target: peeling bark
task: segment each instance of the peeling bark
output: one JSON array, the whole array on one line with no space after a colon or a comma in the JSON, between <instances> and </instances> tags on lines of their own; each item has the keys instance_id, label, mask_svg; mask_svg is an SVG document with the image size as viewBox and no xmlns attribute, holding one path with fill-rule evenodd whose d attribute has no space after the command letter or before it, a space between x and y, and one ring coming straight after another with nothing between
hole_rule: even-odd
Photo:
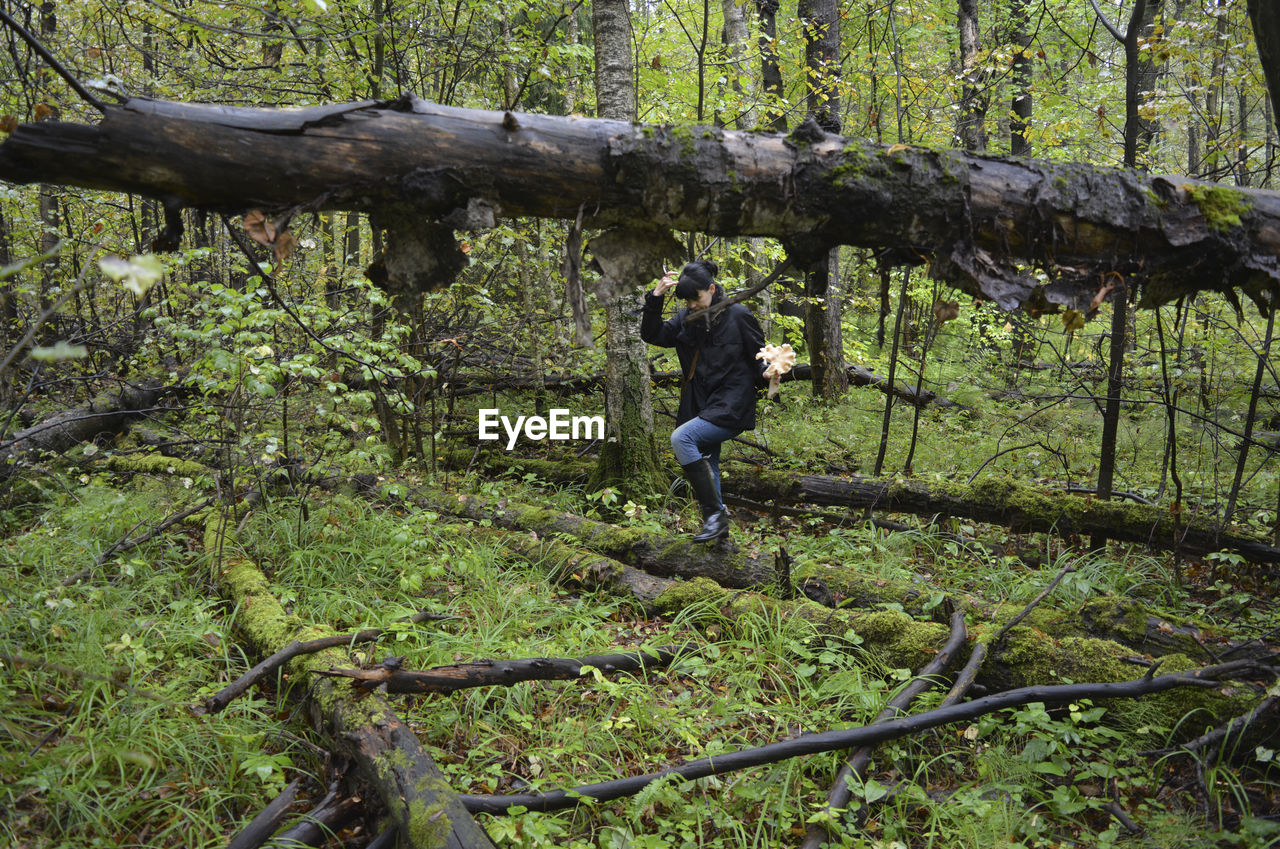
<instances>
[{"instance_id":1,"label":"peeling bark","mask_svg":"<svg viewBox=\"0 0 1280 849\"><path fill-rule=\"evenodd\" d=\"M169 204L235 211L337 208L408 213L446 222L481 201L502 215L574 219L580 207L597 211L594 225L645 219L663 227L722 235L769 236L806 244L814 255L836 244L897 249L898 256L924 262L958 288L1008 308L1088 307L1104 270L1134 275L1148 307L1204 290L1220 291L1235 301L1241 291L1267 310L1280 290L1280 194L1128 171L868 142L811 132L789 137L698 127L647 126L608 120L492 112L438 106L407 95L394 102L367 102L290 110L264 110L131 99L91 126L49 121L22 125L0 146L0 178L17 183L42 182L139 193ZM1047 268L1050 282L1041 285L1024 266Z\"/></svg>"}]
</instances>

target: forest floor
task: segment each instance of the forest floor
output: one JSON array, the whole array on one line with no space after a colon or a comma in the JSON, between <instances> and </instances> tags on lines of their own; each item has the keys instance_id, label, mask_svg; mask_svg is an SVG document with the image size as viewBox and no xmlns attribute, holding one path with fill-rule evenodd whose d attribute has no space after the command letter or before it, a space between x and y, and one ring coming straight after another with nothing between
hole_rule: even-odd
<instances>
[{"instance_id":1,"label":"forest floor","mask_svg":"<svg viewBox=\"0 0 1280 849\"><path fill-rule=\"evenodd\" d=\"M353 668L400 655L407 670L476 660L582 656L694 642L701 650L648 673L471 689L448 695L394 697L394 703L459 793L504 794L559 788L649 772L680 762L871 721L914 672L858 635L765 607L729 615L716 603L694 603L660 614L633 600L568 581L551 557L514 555L488 534L489 520L464 521L415 504L441 489L533 504L675 539L693 533L699 521L684 498L665 494L643 499L544 480L504 454L505 474L488 478L435 464L386 466L371 476L376 493L340 494L305 482L260 481L251 510L236 512L233 548L212 554L204 547L209 508L152 535L148 532L214 493L216 475L161 461L145 473L113 472L110 457L135 451L127 440L103 450L85 449L12 488L3 513L0 710L0 842L25 849L65 846L220 847L294 779L301 779L294 815L317 801L344 767L298 709L310 683L291 674L270 679L213 716L198 706L259 659L241 639L242 610L223 594L218 571L231 558L256 563L289 613L334 634L386 627L382 641L349 649ZM1053 709L1035 703L883 744L839 821L835 845L853 847L1017 847L1022 846L1253 847L1280 846L1280 791L1275 738L1188 753L1175 747L1230 718L1193 709L1170 720L1142 703L1080 702ZM1070 615L1091 599L1121 597L1240 640L1276 641L1275 573L1226 554L1190 561L1117 542L1090 554L1081 539L1016 534L967 521L896 516L897 531L874 527L860 514L766 515L735 507L732 544L767 558L784 549L796 569L815 559L844 564L872 581L920 585L927 617L943 618L948 596L1016 606L1032 603L1064 565L1072 567L1040 607ZM820 809L841 757L830 752L697 781L662 780L632 798L559 812L477 817L500 847L798 846ZM1097 426L1067 401L983 400L978 390L948 387L964 408L922 414L917 480L997 474L1059 486L1090 479ZM865 388L833 408L792 393L783 405L766 405L758 430L729 453L757 467L821 474L869 473L882 395ZM1166 492L1159 413L1134 409L1121 436L1122 488L1152 499ZM1188 509L1213 509L1232 460L1191 425L1182 466ZM1261 537L1272 529L1275 463L1252 475L1235 527ZM328 846L364 846L381 829L372 805L339 828ZM891 459L909 453L908 408L887 445ZM397 621L422 609L447 617L412 626ZM919 697L912 714L938 705L941 688ZM475 410L459 408L452 426L465 433Z\"/></svg>"}]
</instances>

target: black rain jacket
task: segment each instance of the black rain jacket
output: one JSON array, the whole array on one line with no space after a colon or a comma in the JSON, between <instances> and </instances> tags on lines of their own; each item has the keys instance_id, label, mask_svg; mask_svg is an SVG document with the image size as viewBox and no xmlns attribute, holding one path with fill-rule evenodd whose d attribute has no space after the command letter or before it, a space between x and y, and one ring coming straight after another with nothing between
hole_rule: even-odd
<instances>
[{"instance_id":1,"label":"black rain jacket","mask_svg":"<svg viewBox=\"0 0 1280 849\"><path fill-rule=\"evenodd\" d=\"M749 309L741 304L733 304L713 317L709 330L705 318L699 317L686 324L687 307L680 308L672 318L664 322L662 316L664 296L645 295L640 335L645 342L663 347L675 347L684 381L677 418L677 426L699 416L715 425L737 431L754 429L756 419L757 385L762 385L765 362L754 357L765 342L761 328Z\"/></svg>"}]
</instances>

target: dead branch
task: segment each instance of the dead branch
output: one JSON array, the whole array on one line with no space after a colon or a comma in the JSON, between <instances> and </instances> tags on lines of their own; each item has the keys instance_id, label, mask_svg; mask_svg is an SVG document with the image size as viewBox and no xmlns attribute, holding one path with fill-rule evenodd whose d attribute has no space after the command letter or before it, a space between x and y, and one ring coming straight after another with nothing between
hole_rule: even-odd
<instances>
[{"instance_id":1,"label":"dead branch","mask_svg":"<svg viewBox=\"0 0 1280 849\"><path fill-rule=\"evenodd\" d=\"M1166 675L1149 675L1128 682L1033 686L1007 691L962 704L951 705L921 714L890 720L882 724L803 735L789 740L692 761L649 774L534 794L494 795L463 795L459 797L468 811L500 814L515 806L536 811L560 810L578 805L583 796L606 802L636 794L655 781L672 777L691 780L784 761L794 757L887 742L943 725L970 721L996 711L1039 701L1051 707L1083 699L1133 698L1187 686L1215 688L1220 678L1255 668L1251 660Z\"/></svg>"},{"instance_id":2,"label":"dead branch","mask_svg":"<svg viewBox=\"0 0 1280 849\"><path fill-rule=\"evenodd\" d=\"M919 670L912 681L887 703L884 709L872 720L871 725L887 722L905 711L918 695L935 686L937 676L944 672L955 654L965 642L967 637L963 613L958 611L952 614L950 639L929 664ZM838 771L826 801L825 811L833 813L846 807L851 797L850 783L863 777L874 750L873 745L864 745L851 754ZM829 834L821 823L811 823L801 849L818 849Z\"/></svg>"},{"instance_id":3,"label":"dead branch","mask_svg":"<svg viewBox=\"0 0 1280 849\"><path fill-rule=\"evenodd\" d=\"M387 633L387 629L371 628L351 634L330 636L302 642L298 641L293 642L268 657L205 701L204 710L210 714L219 712L256 683L279 669L296 657L338 647L376 641ZM454 618L448 616L427 611L422 611L402 621L418 624L424 621L439 621Z\"/></svg>"},{"instance_id":4,"label":"dead branch","mask_svg":"<svg viewBox=\"0 0 1280 849\"><path fill-rule=\"evenodd\" d=\"M487 660L439 667L423 671L402 670L395 664L385 664L369 669L339 669L317 670L315 674L352 679L355 686L367 690L385 686L387 694L445 694L468 688L499 685L506 686L523 681L540 680L571 680L581 678L591 667L607 675L667 666L676 659L697 652L698 646L691 644L657 648L653 653L644 651L572 658L538 658L502 661Z\"/></svg>"},{"instance_id":5,"label":"dead branch","mask_svg":"<svg viewBox=\"0 0 1280 849\"><path fill-rule=\"evenodd\" d=\"M296 778L230 840L226 849L256 849L272 836L283 820L293 802L302 779Z\"/></svg>"}]
</instances>

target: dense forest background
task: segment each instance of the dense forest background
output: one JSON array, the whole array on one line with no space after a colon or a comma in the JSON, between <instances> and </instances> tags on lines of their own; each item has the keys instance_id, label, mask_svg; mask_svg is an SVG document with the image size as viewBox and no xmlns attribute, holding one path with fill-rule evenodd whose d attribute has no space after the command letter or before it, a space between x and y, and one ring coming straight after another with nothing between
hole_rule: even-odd
<instances>
[{"instance_id":1,"label":"dense forest background","mask_svg":"<svg viewBox=\"0 0 1280 849\"><path fill-rule=\"evenodd\" d=\"M824 248L799 260L795 240L676 232L676 256L714 258L730 292L773 281L748 300L771 342L792 344L801 362L778 401L760 401L760 426L726 449L725 492L735 523L728 543L688 546L698 523L665 445L680 391L676 357L634 339L644 280L610 274L609 244L591 215L449 223L450 283L406 285L392 256L404 221L301 197L294 209L192 208L169 197L17 181L0 185L0 517L4 530L0 609L0 833L13 846L234 846L278 845L745 846L1280 846L1275 595L1280 548L1280 392L1271 301L1211 290L1163 304L1145 295L1142 266L1097 271L1091 302L1013 310L959 289L902 246ZM1272 190L1280 142L1247 3L1236 0L658 2L269 1L4 2L0 133L49 122L90 125L128 97L257 108L396 101L404 92L445 107L630 120L673 128L844 135L886 146L1073 163L1100 188L1118 166L1203 186L1208 227L1235 234L1249 205L1230 189ZM906 730L836 778L852 744L723 775L658 780L632 796L539 813L534 794L653 772L682 762L867 724L916 680L936 684L908 709L925 717L945 702L979 706L961 722ZM646 671L585 661L564 682L403 683L392 673L532 657L582 658L639 651ZM479 412L606 417L607 438L479 440ZM1202 667L1229 683L1114 699L1087 687ZM272 667L247 693L214 707L223 686L289 643L339 634L327 650ZM1040 688L988 709L981 697Z\"/></svg>"}]
</instances>

